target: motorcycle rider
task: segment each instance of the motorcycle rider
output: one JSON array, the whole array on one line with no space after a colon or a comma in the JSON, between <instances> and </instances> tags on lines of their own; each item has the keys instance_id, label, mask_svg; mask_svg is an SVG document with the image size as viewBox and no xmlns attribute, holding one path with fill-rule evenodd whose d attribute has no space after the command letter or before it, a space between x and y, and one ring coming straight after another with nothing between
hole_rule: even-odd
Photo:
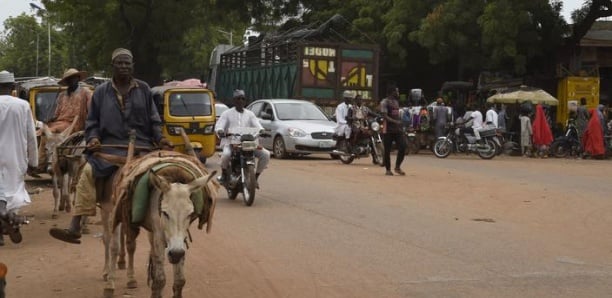
<instances>
[{"instance_id":1,"label":"motorcycle rider","mask_svg":"<svg viewBox=\"0 0 612 298\"><path fill-rule=\"evenodd\" d=\"M347 119L351 126L351 130L352 134L350 139L351 147L356 144L357 140L364 136L369 136L369 128L366 120L369 117L374 117L379 116L370 110L367 106L363 105L362 96L358 94L354 99L354 105L349 109Z\"/></svg>"},{"instance_id":2,"label":"motorcycle rider","mask_svg":"<svg viewBox=\"0 0 612 298\"><path fill-rule=\"evenodd\" d=\"M335 114L337 125L335 130L335 134L339 137L344 137L347 153L352 153L350 138L351 134L351 126L349 125L347 117L351 108L351 102L353 98L353 93L346 89L343 93L343 102L336 107Z\"/></svg>"},{"instance_id":3,"label":"motorcycle rider","mask_svg":"<svg viewBox=\"0 0 612 298\"><path fill-rule=\"evenodd\" d=\"M471 125L472 126L468 127L461 128L461 133L465 135L467 133L473 134L476 138L476 140L481 140L479 132L483 127L483 118L482 114L477 107L472 111L467 113L470 113L468 118L467 119L466 123L470 122L471 120Z\"/></svg>"},{"instance_id":4,"label":"motorcycle rider","mask_svg":"<svg viewBox=\"0 0 612 298\"><path fill-rule=\"evenodd\" d=\"M232 151L231 147L232 137L226 137L226 133L231 131L231 129L242 127L248 127L259 128L261 133L264 129L257 119L253 112L244 108L246 103L245 92L237 88L233 93L234 107L223 112L216 124L216 132L221 140L220 145L223 149L221 156L221 162L222 174L218 182L224 184L228 179L230 170L229 167ZM262 147L254 151L254 156L258 159L256 171L256 178L257 180L267 166L270 159L270 152Z\"/></svg>"}]
</instances>

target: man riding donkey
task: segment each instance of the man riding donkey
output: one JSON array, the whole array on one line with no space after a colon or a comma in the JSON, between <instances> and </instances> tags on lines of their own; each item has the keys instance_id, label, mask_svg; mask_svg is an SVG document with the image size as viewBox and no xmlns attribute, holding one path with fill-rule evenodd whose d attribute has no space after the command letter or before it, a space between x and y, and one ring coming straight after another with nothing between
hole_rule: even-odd
<instances>
[{"instance_id":1,"label":"man riding donkey","mask_svg":"<svg viewBox=\"0 0 612 298\"><path fill-rule=\"evenodd\" d=\"M112 80L97 87L93 95L86 123L85 134L87 145L86 155L87 163L83 166L76 189L76 196L73 217L67 229L54 228L50 230L50 235L55 238L66 242L79 244L81 236L81 220L83 216L96 216L96 189L103 186L95 182L112 176L119 167L92 153L99 152L107 155L126 156L130 130L135 130L135 145L139 147L152 148L156 147L171 148L173 144L162 136L161 127L161 120L153 100L150 88L146 83L133 77L133 56L130 50L119 48L112 52Z\"/></svg>"},{"instance_id":2,"label":"man riding donkey","mask_svg":"<svg viewBox=\"0 0 612 298\"><path fill-rule=\"evenodd\" d=\"M92 93L90 89L78 83L86 77L87 73L73 68L66 70L58 84L68 87L67 89L58 94L57 101L57 106L55 110L54 115L46 124L50 133L60 133L65 131L77 119L72 129L72 132L82 131L85 127L85 119L87 118L88 110L91 101ZM46 149L47 141L47 137L43 132L40 136L40 141L38 155L38 168L28 172L28 176L39 177L38 174L49 172L49 166L48 153Z\"/></svg>"}]
</instances>

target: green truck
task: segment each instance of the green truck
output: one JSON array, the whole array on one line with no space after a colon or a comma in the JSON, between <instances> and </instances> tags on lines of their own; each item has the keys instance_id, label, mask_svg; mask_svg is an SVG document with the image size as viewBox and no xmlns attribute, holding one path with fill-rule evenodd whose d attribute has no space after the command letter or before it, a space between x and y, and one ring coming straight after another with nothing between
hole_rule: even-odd
<instances>
[{"instance_id":1,"label":"green truck","mask_svg":"<svg viewBox=\"0 0 612 298\"><path fill-rule=\"evenodd\" d=\"M224 45L216 47L211 58L211 77L209 81L209 88L215 91L218 101L231 103L233 89L244 89L250 100L269 98L285 98L310 100L329 111L340 102L343 91L348 90L361 95L365 103L378 103L378 81L379 49L377 45L360 45L334 40L328 32L331 27L327 22L315 29L299 29L273 36L266 35L254 38L247 44L229 49Z\"/></svg>"}]
</instances>

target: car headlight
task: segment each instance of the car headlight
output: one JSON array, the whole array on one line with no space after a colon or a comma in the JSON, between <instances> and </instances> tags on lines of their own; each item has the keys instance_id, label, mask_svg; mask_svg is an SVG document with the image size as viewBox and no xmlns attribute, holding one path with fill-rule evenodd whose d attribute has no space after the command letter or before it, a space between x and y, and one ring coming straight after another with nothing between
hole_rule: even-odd
<instances>
[{"instance_id":1,"label":"car headlight","mask_svg":"<svg viewBox=\"0 0 612 298\"><path fill-rule=\"evenodd\" d=\"M372 130L377 132L378 131L380 130L380 126L379 123L375 122L372 122L371 124L371 128Z\"/></svg>"},{"instance_id":2,"label":"car headlight","mask_svg":"<svg viewBox=\"0 0 612 298\"><path fill-rule=\"evenodd\" d=\"M169 134L172 135L181 135L181 131L182 127L180 126L173 126L167 125L166 127Z\"/></svg>"},{"instance_id":3,"label":"car headlight","mask_svg":"<svg viewBox=\"0 0 612 298\"><path fill-rule=\"evenodd\" d=\"M208 125L204 127L204 134L211 134L213 133L214 125Z\"/></svg>"},{"instance_id":4,"label":"car headlight","mask_svg":"<svg viewBox=\"0 0 612 298\"><path fill-rule=\"evenodd\" d=\"M294 137L303 137L307 136L306 132L298 128L289 128L288 131L289 136Z\"/></svg>"}]
</instances>

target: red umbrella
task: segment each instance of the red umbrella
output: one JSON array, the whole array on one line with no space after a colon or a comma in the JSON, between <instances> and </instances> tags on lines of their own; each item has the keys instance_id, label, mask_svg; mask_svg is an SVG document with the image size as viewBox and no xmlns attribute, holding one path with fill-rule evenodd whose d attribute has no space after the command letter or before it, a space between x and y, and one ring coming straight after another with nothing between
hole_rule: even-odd
<instances>
[{"instance_id":1,"label":"red umbrella","mask_svg":"<svg viewBox=\"0 0 612 298\"><path fill-rule=\"evenodd\" d=\"M542 105L538 104L536 107L536 112L535 117L532 128L533 132L533 144L536 146L546 145L547 147L553 140L553 136L550 128L546 119Z\"/></svg>"}]
</instances>

